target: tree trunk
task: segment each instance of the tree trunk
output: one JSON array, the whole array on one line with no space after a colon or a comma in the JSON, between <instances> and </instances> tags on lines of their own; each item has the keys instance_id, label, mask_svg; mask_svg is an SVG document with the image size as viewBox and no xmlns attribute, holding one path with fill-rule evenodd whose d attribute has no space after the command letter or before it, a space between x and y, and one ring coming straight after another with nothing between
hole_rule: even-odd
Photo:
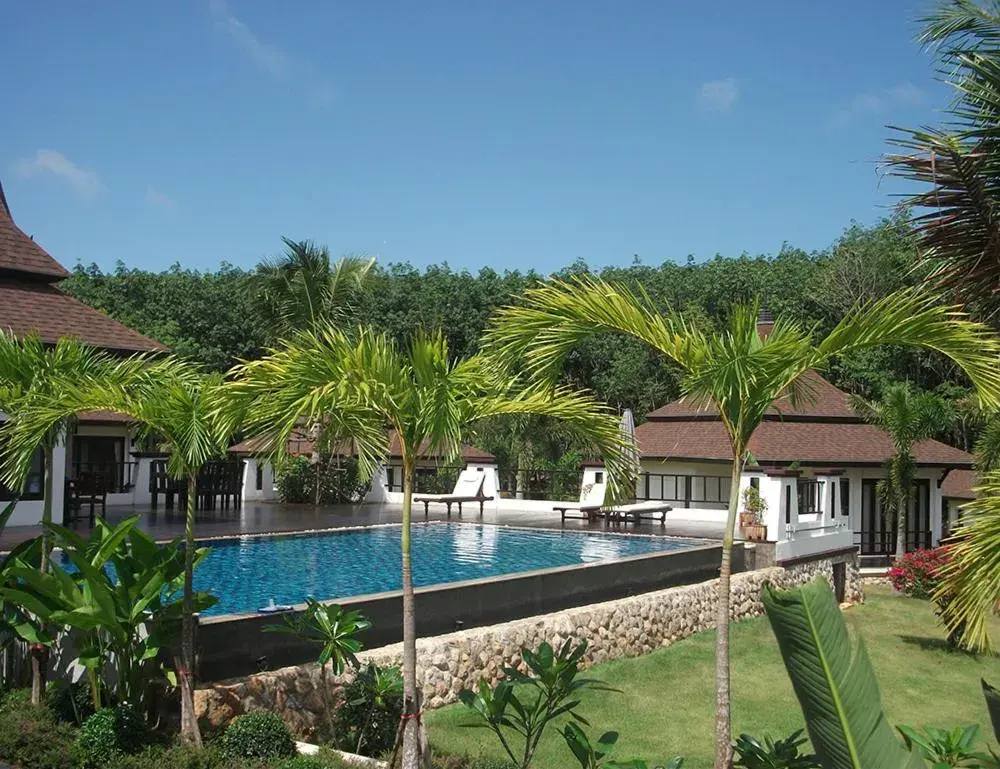
<instances>
[{"instance_id":1,"label":"tree trunk","mask_svg":"<svg viewBox=\"0 0 1000 769\"><path fill-rule=\"evenodd\" d=\"M908 500L909 496L908 491L901 485L897 492L896 511L896 541L895 556L896 560L902 559L906 552L906 531Z\"/></svg>"},{"instance_id":2,"label":"tree trunk","mask_svg":"<svg viewBox=\"0 0 1000 769\"><path fill-rule=\"evenodd\" d=\"M717 602L715 674L716 684L716 744L714 769L728 769L732 766L731 709L729 643L731 560L733 542L733 532L736 524L742 463L742 459L738 454L734 454L731 476L730 496L726 527L724 534Z\"/></svg>"},{"instance_id":3,"label":"tree trunk","mask_svg":"<svg viewBox=\"0 0 1000 769\"><path fill-rule=\"evenodd\" d=\"M193 570L195 550L194 532L197 488L197 476L190 473L187 478L187 507L185 523L185 560L182 616L181 659L177 668L181 705L181 738L185 743L200 748L202 741L195 711L193 698L195 657L195 621L193 602Z\"/></svg>"},{"instance_id":4,"label":"tree trunk","mask_svg":"<svg viewBox=\"0 0 1000 769\"><path fill-rule=\"evenodd\" d=\"M403 680L404 690L402 762L402 769L418 769L421 759L420 729L421 715L416 680L416 640L414 598L411 565L411 516L414 471L411 459L404 457L403 476L403 503L401 540L403 607Z\"/></svg>"},{"instance_id":5,"label":"tree trunk","mask_svg":"<svg viewBox=\"0 0 1000 769\"><path fill-rule=\"evenodd\" d=\"M47 525L52 522L53 492L54 488L53 465L54 440L50 440L43 448L44 462L44 492L42 522L43 526L41 538L40 570L44 573L49 571L51 536ZM49 653L48 647L42 644L35 644L31 650L32 673L31 703L36 706L41 703L47 683L47 672Z\"/></svg>"}]
</instances>

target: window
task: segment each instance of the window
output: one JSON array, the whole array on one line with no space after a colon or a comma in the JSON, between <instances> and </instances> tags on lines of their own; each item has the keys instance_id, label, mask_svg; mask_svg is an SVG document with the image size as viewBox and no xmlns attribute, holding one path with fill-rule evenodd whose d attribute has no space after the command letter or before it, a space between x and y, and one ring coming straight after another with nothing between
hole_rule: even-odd
<instances>
[{"instance_id":1,"label":"window","mask_svg":"<svg viewBox=\"0 0 1000 769\"><path fill-rule=\"evenodd\" d=\"M823 481L803 480L800 479L798 483L798 510L800 515L806 515L816 513L820 511L822 507Z\"/></svg>"},{"instance_id":2,"label":"window","mask_svg":"<svg viewBox=\"0 0 1000 769\"><path fill-rule=\"evenodd\" d=\"M19 499L28 500L41 500L44 496L44 453L40 448L35 454L22 491ZM0 501L9 501L15 498L15 492L0 482Z\"/></svg>"},{"instance_id":3,"label":"window","mask_svg":"<svg viewBox=\"0 0 1000 769\"><path fill-rule=\"evenodd\" d=\"M849 478L842 478L839 480L840 502L840 511L843 517L849 516L850 512L850 500L851 486Z\"/></svg>"},{"instance_id":4,"label":"window","mask_svg":"<svg viewBox=\"0 0 1000 769\"><path fill-rule=\"evenodd\" d=\"M604 473L599 471L595 473L595 483L604 483Z\"/></svg>"},{"instance_id":5,"label":"window","mask_svg":"<svg viewBox=\"0 0 1000 769\"><path fill-rule=\"evenodd\" d=\"M263 489L263 468L261 463L259 460L255 462L256 467L256 471L255 488L259 491Z\"/></svg>"},{"instance_id":6,"label":"window","mask_svg":"<svg viewBox=\"0 0 1000 769\"><path fill-rule=\"evenodd\" d=\"M395 468L391 467L386 467L386 484L389 491L394 490L395 484Z\"/></svg>"},{"instance_id":7,"label":"window","mask_svg":"<svg viewBox=\"0 0 1000 769\"><path fill-rule=\"evenodd\" d=\"M760 484L760 478L755 476L750 478L750 485L751 487L759 490Z\"/></svg>"}]
</instances>

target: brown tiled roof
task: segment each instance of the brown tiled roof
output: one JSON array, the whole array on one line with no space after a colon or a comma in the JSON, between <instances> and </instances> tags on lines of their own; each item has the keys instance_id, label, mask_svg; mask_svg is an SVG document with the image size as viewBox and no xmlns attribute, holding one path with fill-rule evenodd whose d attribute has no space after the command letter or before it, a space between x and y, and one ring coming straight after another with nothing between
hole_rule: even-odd
<instances>
[{"instance_id":1,"label":"brown tiled roof","mask_svg":"<svg viewBox=\"0 0 1000 769\"><path fill-rule=\"evenodd\" d=\"M0 183L0 272L12 271L34 276L38 279L50 282L70 276L69 272L19 228L14 222Z\"/></svg>"},{"instance_id":2,"label":"brown tiled roof","mask_svg":"<svg viewBox=\"0 0 1000 769\"><path fill-rule=\"evenodd\" d=\"M765 421L757 429L750 443L751 452L759 464L790 464L794 462L815 466L881 465L894 454L888 433L865 423ZM675 421L648 421L637 427L636 436L642 458L731 461L732 454L727 434L721 421ZM966 468L971 466L973 458L968 453L930 439L914 446L914 456L919 464Z\"/></svg>"},{"instance_id":3,"label":"brown tiled roof","mask_svg":"<svg viewBox=\"0 0 1000 769\"><path fill-rule=\"evenodd\" d=\"M776 400L768 410L769 418L792 419L832 419L854 421L858 419L850 404L850 396L832 384L817 373L810 371L803 375L799 381L801 386L794 406L788 396ZM716 418L714 410L702 402L683 398L666 405L647 414L647 420L656 421L669 419L700 418Z\"/></svg>"},{"instance_id":4,"label":"brown tiled roof","mask_svg":"<svg viewBox=\"0 0 1000 769\"><path fill-rule=\"evenodd\" d=\"M305 431L295 430L289 439L287 446L287 453L294 455L301 455L311 453L314 445ZM489 453L470 445L462 445L461 450L461 460L468 462L495 462L495 457ZM263 442L258 439L249 439L230 447L229 452L252 454L259 451ZM398 435L395 431L391 431L388 436L389 440L389 455L392 459L401 457L401 447ZM439 454L429 452L427 444L423 443L418 456L427 459L439 459ZM353 448L346 444L336 448L342 453L353 452Z\"/></svg>"},{"instance_id":5,"label":"brown tiled roof","mask_svg":"<svg viewBox=\"0 0 1000 769\"><path fill-rule=\"evenodd\" d=\"M167 350L165 346L136 332L97 310L86 305L49 284L8 278L0 280L0 329L11 330L16 336L26 336L34 332L45 342L53 343L62 337L75 337L88 344L109 349L129 352Z\"/></svg>"},{"instance_id":6,"label":"brown tiled roof","mask_svg":"<svg viewBox=\"0 0 1000 769\"><path fill-rule=\"evenodd\" d=\"M978 474L972 470L956 469L948 473L941 485L942 497L956 499L971 500L977 498L974 489L978 483Z\"/></svg>"},{"instance_id":7,"label":"brown tiled roof","mask_svg":"<svg viewBox=\"0 0 1000 769\"><path fill-rule=\"evenodd\" d=\"M133 420L123 414L113 411L86 411L77 413L77 420L81 423L105 423L109 422L120 423L128 423Z\"/></svg>"}]
</instances>

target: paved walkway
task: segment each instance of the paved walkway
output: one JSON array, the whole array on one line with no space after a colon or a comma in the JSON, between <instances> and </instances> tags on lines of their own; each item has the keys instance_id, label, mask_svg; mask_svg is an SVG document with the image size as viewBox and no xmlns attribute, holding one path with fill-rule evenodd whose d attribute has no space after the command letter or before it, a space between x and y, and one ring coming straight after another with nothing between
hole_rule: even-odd
<instances>
[{"instance_id":1,"label":"paved walkway","mask_svg":"<svg viewBox=\"0 0 1000 769\"><path fill-rule=\"evenodd\" d=\"M400 505L346 505L336 506L290 505L278 503L247 502L239 510L198 512L196 534L201 539L238 535L317 530L401 522ZM593 524L579 520L561 522L559 513L515 510L505 511L486 511L481 518L474 505L466 509L461 517L453 512L451 520L475 523L510 525L569 530L604 530L609 528L603 521ZM133 514L140 514L140 526L158 540L166 541L183 536L184 516L177 511L152 511L148 508L108 507L107 520L113 524ZM613 525L611 530L670 536L721 539L723 526L714 523L679 520L671 521L669 514L666 526L652 523ZM0 536L0 550L8 550L20 542L38 535L42 529L36 526L8 527ZM429 520L448 520L444 508L430 511ZM74 524L74 530L84 532L90 527L85 520ZM425 521L421 505L421 510L414 509L414 521Z\"/></svg>"}]
</instances>

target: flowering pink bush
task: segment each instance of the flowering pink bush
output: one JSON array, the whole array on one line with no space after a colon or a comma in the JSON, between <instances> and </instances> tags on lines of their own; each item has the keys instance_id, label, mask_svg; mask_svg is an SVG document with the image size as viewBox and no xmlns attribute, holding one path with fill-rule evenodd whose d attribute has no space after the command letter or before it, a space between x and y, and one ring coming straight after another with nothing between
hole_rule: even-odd
<instances>
[{"instance_id":1,"label":"flowering pink bush","mask_svg":"<svg viewBox=\"0 0 1000 769\"><path fill-rule=\"evenodd\" d=\"M941 569L948 561L948 550L946 546L933 549L922 549L908 553L893 565L889 572L890 581L895 589L910 597L929 598L939 583Z\"/></svg>"}]
</instances>

